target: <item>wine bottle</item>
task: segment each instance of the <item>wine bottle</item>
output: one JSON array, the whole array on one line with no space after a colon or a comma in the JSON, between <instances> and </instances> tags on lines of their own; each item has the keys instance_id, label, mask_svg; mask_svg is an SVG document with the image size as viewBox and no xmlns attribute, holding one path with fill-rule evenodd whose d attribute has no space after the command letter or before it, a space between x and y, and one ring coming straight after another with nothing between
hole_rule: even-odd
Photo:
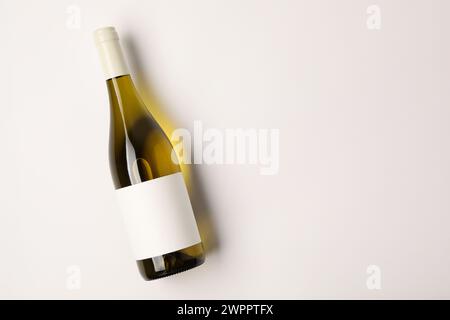
<instances>
[{"instance_id":1,"label":"wine bottle","mask_svg":"<svg viewBox=\"0 0 450 320\"><path fill-rule=\"evenodd\" d=\"M140 98L134 85L126 64L115 27L106 27L95 30L94 37L105 75L110 105L110 135L109 150L110 168L125 226L130 242L132 251L137 262L140 273L147 281L167 276L196 267L205 261L203 248L188 194L179 165L173 162L171 157L172 146L169 140Z\"/></svg>"}]
</instances>

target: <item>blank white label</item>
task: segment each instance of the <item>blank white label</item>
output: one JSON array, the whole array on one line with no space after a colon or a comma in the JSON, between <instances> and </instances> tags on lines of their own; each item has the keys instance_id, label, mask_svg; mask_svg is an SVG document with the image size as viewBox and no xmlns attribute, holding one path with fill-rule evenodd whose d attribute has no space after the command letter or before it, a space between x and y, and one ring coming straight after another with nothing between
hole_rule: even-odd
<instances>
[{"instance_id":1,"label":"blank white label","mask_svg":"<svg viewBox=\"0 0 450 320\"><path fill-rule=\"evenodd\" d=\"M135 259L141 260L173 252L197 244L201 241L186 187L181 173L177 173L122 188L116 191L119 205L123 214L125 224Z\"/></svg>"}]
</instances>

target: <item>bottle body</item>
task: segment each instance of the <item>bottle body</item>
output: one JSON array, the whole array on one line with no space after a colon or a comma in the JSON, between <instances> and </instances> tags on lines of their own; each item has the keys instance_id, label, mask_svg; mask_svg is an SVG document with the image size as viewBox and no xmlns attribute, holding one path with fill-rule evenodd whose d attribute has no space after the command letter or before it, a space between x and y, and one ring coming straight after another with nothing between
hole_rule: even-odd
<instances>
[{"instance_id":1,"label":"bottle body","mask_svg":"<svg viewBox=\"0 0 450 320\"><path fill-rule=\"evenodd\" d=\"M118 72L109 69L106 81L110 104L110 133L109 156L111 172L134 255L137 261L139 271L145 280L153 280L193 268L204 262L204 253L197 227L179 165L171 161L172 146L168 138L142 102L129 74L125 74L124 62L120 60ZM114 45L108 42L104 54L112 54L110 61L123 56L121 52L108 52L120 50L118 40L113 37L110 41L117 41ZM114 61L105 63L114 65Z\"/></svg>"}]
</instances>

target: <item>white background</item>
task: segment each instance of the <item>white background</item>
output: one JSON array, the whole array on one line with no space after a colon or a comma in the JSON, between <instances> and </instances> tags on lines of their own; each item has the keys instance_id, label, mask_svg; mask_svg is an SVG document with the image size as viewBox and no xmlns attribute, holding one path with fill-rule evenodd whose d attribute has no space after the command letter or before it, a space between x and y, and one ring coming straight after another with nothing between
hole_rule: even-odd
<instances>
[{"instance_id":1,"label":"white background","mask_svg":"<svg viewBox=\"0 0 450 320\"><path fill-rule=\"evenodd\" d=\"M0 169L0 298L214 298L450 298L450 196L450 61L448 1L333 1L222 1L216 0L168 1L46 1L0 0L0 144L1 148ZM116 203L107 158L109 111L106 89L92 37L94 28L113 24L125 41L124 48L139 87L154 90L163 111L177 126L191 129L195 120L201 120L205 126L219 128L274 128L280 130L280 170L276 176L262 176L255 165L198 165L194 167L194 210L205 219L202 234L209 251L205 265L179 275L152 282L142 281L133 261ZM368 30L366 8L374 3L381 8L381 30ZM368 265L377 265L381 270L381 290L369 290L366 285ZM69 287L73 265L81 271L80 289ZM80 28L73 27L71 4L80 9Z\"/></svg>"}]
</instances>

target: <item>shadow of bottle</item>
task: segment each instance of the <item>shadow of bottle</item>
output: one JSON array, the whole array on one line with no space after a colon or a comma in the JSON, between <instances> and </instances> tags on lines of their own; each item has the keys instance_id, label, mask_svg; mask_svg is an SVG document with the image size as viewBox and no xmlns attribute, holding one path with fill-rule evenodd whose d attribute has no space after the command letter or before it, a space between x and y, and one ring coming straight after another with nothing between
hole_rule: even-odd
<instances>
[{"instance_id":1,"label":"shadow of bottle","mask_svg":"<svg viewBox=\"0 0 450 320\"><path fill-rule=\"evenodd\" d=\"M210 253L219 249L219 242L209 203L205 195L203 186L194 165L181 164L181 169L183 173L194 212L204 248L206 253ZM178 127L170 120L170 116L165 112L160 101L157 97L152 89L151 83L141 70L145 70L134 41L128 34L120 39L128 58L128 62L134 71L133 79L143 101L150 112L170 139L172 132Z\"/></svg>"}]
</instances>

